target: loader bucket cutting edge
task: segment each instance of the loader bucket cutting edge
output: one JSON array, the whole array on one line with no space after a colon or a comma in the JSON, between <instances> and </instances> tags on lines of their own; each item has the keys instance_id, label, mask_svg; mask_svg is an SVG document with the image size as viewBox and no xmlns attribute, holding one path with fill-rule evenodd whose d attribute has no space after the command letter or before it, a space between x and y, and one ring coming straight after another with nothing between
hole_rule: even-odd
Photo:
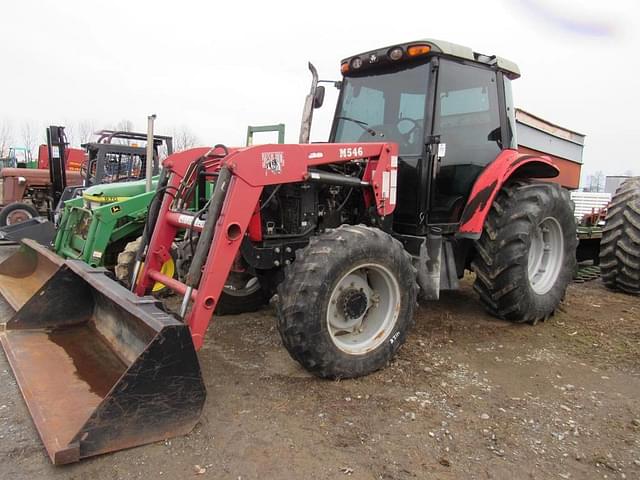
<instances>
[{"instance_id":1,"label":"loader bucket cutting edge","mask_svg":"<svg viewBox=\"0 0 640 480\"><path fill-rule=\"evenodd\" d=\"M151 297L138 297L107 277L102 269L94 269L79 261L58 262L58 268L35 294L23 303L0 334L0 340L34 422L53 464L70 463L86 457L156 441L187 433L194 427L200 416L206 395L196 354L188 327L162 311Z\"/></svg>"}]
</instances>

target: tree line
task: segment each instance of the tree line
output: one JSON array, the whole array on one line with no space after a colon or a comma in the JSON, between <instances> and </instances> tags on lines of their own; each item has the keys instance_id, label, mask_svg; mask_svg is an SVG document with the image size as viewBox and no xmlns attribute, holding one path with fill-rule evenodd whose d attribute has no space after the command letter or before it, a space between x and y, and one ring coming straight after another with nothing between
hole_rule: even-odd
<instances>
[{"instance_id":1,"label":"tree line","mask_svg":"<svg viewBox=\"0 0 640 480\"><path fill-rule=\"evenodd\" d=\"M46 125L41 125L33 121L13 122L8 119L0 119L0 158L5 157L11 147L24 147L31 151L33 156L37 157L37 149L40 144L46 144ZM62 123L70 146L79 147L83 144L91 141L94 137L95 132L106 129L131 132L136 130L131 120L124 119L116 123L102 125L92 120L67 121ZM174 126L168 130L161 128L156 128L156 134L173 136L173 146L175 152L200 145L201 141L195 133L186 125ZM138 131L146 133L146 127Z\"/></svg>"}]
</instances>

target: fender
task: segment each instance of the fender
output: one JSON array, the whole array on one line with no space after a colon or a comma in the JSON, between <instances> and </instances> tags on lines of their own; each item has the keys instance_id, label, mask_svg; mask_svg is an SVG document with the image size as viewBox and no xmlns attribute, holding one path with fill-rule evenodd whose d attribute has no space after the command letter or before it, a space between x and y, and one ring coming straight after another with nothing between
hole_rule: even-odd
<instances>
[{"instance_id":1,"label":"fender","mask_svg":"<svg viewBox=\"0 0 640 480\"><path fill-rule=\"evenodd\" d=\"M502 151L494 161L488 165L475 181L468 200L461 217L459 229L455 236L479 240L486 217L497 194L505 183L512 178L555 178L560 174L559 170L549 157L524 154L512 149L507 149Z\"/></svg>"}]
</instances>

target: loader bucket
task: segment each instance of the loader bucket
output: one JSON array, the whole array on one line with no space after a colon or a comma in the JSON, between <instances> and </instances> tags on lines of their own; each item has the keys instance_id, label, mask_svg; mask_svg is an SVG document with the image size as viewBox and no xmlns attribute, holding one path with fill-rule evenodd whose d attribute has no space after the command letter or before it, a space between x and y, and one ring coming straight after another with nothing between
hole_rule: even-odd
<instances>
[{"instance_id":1,"label":"loader bucket","mask_svg":"<svg viewBox=\"0 0 640 480\"><path fill-rule=\"evenodd\" d=\"M32 240L24 240L17 251L12 255L0 263L0 293L15 311L20 309L54 274L63 264L64 260L51 251Z\"/></svg>"},{"instance_id":2,"label":"loader bucket","mask_svg":"<svg viewBox=\"0 0 640 480\"><path fill-rule=\"evenodd\" d=\"M188 433L198 421L206 396L199 365L188 327L160 309L152 297L138 297L106 276L103 269L94 269L77 260L52 262L36 252L36 263L49 277L39 289L19 307L0 335L0 340L32 417L53 464L71 463L86 457L156 441ZM6 280L7 262L15 264L15 256L0 264L1 284Z\"/></svg>"},{"instance_id":3,"label":"loader bucket","mask_svg":"<svg viewBox=\"0 0 640 480\"><path fill-rule=\"evenodd\" d=\"M24 239L32 239L43 245L50 245L55 237L56 233L55 226L52 222L43 217L35 217L16 224L3 227L0 228L0 245L8 245L17 244Z\"/></svg>"}]
</instances>

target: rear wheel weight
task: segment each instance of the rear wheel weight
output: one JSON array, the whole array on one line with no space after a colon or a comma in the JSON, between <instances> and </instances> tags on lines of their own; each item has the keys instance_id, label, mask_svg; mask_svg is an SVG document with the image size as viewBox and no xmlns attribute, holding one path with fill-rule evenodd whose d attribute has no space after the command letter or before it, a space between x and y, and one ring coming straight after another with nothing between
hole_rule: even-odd
<instances>
[{"instance_id":1,"label":"rear wheel weight","mask_svg":"<svg viewBox=\"0 0 640 480\"><path fill-rule=\"evenodd\" d=\"M476 244L476 255L471 265L476 277L474 288L488 312L497 317L515 322L535 323L552 315L563 299L576 267L575 251L577 246L573 208L568 192L557 184L520 180L506 185L497 196L486 220L481 237Z\"/></svg>"},{"instance_id":2,"label":"rear wheel weight","mask_svg":"<svg viewBox=\"0 0 640 480\"><path fill-rule=\"evenodd\" d=\"M617 290L636 295L640 294L640 177L635 177L624 182L617 190L608 208L603 233L600 249L600 261L601 275L604 285L613 290Z\"/></svg>"},{"instance_id":3,"label":"rear wheel weight","mask_svg":"<svg viewBox=\"0 0 640 480\"><path fill-rule=\"evenodd\" d=\"M293 358L317 376L329 378L352 378L368 374L385 366L405 341L408 330L412 325L418 290L415 271L410 256L399 242L381 230L360 225L354 226L344 225L312 239L308 246L297 252L296 259L286 270L285 279L278 287L278 328L285 347Z\"/></svg>"},{"instance_id":4,"label":"rear wheel weight","mask_svg":"<svg viewBox=\"0 0 640 480\"><path fill-rule=\"evenodd\" d=\"M15 202L7 205L0 212L0 227L14 225L39 216L41 215L36 208L28 204L20 202Z\"/></svg>"}]
</instances>

